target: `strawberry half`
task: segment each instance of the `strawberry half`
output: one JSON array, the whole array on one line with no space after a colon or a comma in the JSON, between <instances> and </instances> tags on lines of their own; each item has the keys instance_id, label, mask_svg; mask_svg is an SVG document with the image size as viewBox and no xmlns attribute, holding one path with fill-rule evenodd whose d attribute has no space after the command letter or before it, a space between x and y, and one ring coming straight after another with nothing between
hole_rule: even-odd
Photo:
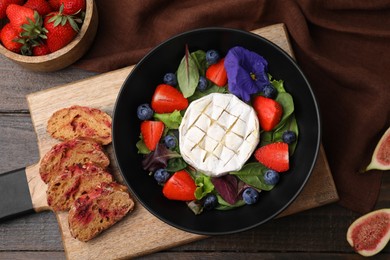
<instances>
[{"instance_id":1,"label":"strawberry half","mask_svg":"<svg viewBox=\"0 0 390 260\"><path fill-rule=\"evenodd\" d=\"M227 73L224 64L224 59L225 58L221 59L216 63L208 67L206 71L206 78L218 86L221 87L225 86L227 83Z\"/></svg>"},{"instance_id":2,"label":"strawberry half","mask_svg":"<svg viewBox=\"0 0 390 260\"><path fill-rule=\"evenodd\" d=\"M254 155L257 160L265 166L278 172L283 172L289 170L289 155L288 144L281 142L275 142L277 143L272 143L259 148L256 150Z\"/></svg>"},{"instance_id":3,"label":"strawberry half","mask_svg":"<svg viewBox=\"0 0 390 260\"><path fill-rule=\"evenodd\" d=\"M154 151L156 147L160 140L164 130L164 123L160 121L143 121L141 124L141 133L145 144L150 151Z\"/></svg>"},{"instance_id":4,"label":"strawberry half","mask_svg":"<svg viewBox=\"0 0 390 260\"><path fill-rule=\"evenodd\" d=\"M190 175L184 170L180 170L182 171L175 172L168 180L165 184L163 188L163 193L165 197L171 200L189 201L194 200L195 200L195 196L194 194L196 187L196 185L194 181Z\"/></svg>"},{"instance_id":5,"label":"strawberry half","mask_svg":"<svg viewBox=\"0 0 390 260\"><path fill-rule=\"evenodd\" d=\"M169 85L165 84L161 84L157 86L152 98L151 105L153 109L156 113L170 113L176 110L182 110L188 108L188 101L179 90Z\"/></svg>"},{"instance_id":6,"label":"strawberry half","mask_svg":"<svg viewBox=\"0 0 390 260\"><path fill-rule=\"evenodd\" d=\"M257 114L261 128L265 131L271 131L280 121L283 114L283 107L276 101L272 99L261 96L256 96L253 100L252 105Z\"/></svg>"}]
</instances>

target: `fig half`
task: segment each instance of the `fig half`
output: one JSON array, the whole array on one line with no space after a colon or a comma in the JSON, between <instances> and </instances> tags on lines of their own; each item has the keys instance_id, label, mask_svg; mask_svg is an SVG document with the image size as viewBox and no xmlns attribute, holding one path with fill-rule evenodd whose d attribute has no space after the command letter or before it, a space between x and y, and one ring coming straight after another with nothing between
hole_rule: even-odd
<instances>
[{"instance_id":1,"label":"fig half","mask_svg":"<svg viewBox=\"0 0 390 260\"><path fill-rule=\"evenodd\" d=\"M389 170L390 168L390 126L379 141L374 151L370 164L367 166L366 171L368 171L372 169L385 170Z\"/></svg>"},{"instance_id":2,"label":"fig half","mask_svg":"<svg viewBox=\"0 0 390 260\"><path fill-rule=\"evenodd\" d=\"M347 240L349 244L353 247L355 251L361 255L366 256L372 256L378 253L385 247L388 242L390 238L390 208L386 208L384 209L376 210L360 217L353 222L348 229L347 234Z\"/></svg>"}]
</instances>

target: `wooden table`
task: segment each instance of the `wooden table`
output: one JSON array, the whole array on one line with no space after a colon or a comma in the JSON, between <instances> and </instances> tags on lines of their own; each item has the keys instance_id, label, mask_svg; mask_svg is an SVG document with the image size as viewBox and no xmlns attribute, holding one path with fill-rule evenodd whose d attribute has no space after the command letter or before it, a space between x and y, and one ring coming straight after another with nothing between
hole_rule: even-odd
<instances>
[{"instance_id":1,"label":"wooden table","mask_svg":"<svg viewBox=\"0 0 390 260\"><path fill-rule=\"evenodd\" d=\"M346 241L345 236L348 225L360 215L334 204L329 205L274 220L250 231L232 235L212 237L189 244L142 257L148 259L166 258L170 259L205 258L233 259L260 258L306 258L323 257L358 258ZM37 91L83 79L95 75L93 73L71 68L52 73L31 73L0 56L0 173L6 172L18 168L34 164L39 160L39 155L35 136L26 100L26 95ZM57 220L52 212L43 212L0 223L0 259L64 259L65 256ZM376 208L390 207L390 175L384 175L380 196ZM379 256L385 259L390 257L390 247L389 244Z\"/></svg>"}]
</instances>

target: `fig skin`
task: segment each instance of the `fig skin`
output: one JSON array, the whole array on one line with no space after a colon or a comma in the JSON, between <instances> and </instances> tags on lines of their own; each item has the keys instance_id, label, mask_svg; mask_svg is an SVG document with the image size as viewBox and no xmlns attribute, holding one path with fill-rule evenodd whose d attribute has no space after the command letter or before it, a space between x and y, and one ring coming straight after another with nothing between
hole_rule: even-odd
<instances>
[{"instance_id":1,"label":"fig skin","mask_svg":"<svg viewBox=\"0 0 390 260\"><path fill-rule=\"evenodd\" d=\"M352 223L348 229L347 234L347 240L349 244L353 247L356 252L363 256L372 256L378 253L386 246L390 239L390 208L386 208L384 209L376 210L364 215L357 219Z\"/></svg>"},{"instance_id":2,"label":"fig skin","mask_svg":"<svg viewBox=\"0 0 390 260\"><path fill-rule=\"evenodd\" d=\"M390 126L383 135L376 146L370 163L365 170L366 171L373 170L371 169L384 170L389 170L390 168L390 161L389 157L390 151Z\"/></svg>"}]
</instances>

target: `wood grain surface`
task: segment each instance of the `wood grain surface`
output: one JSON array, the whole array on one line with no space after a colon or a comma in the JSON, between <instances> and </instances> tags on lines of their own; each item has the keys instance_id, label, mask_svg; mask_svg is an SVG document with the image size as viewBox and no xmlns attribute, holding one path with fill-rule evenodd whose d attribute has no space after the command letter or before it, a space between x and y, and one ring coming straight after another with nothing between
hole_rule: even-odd
<instances>
[{"instance_id":1,"label":"wood grain surface","mask_svg":"<svg viewBox=\"0 0 390 260\"><path fill-rule=\"evenodd\" d=\"M236 234L210 237L143 256L137 259L249 259L364 259L356 254L346 241L345 236L348 225L361 215L342 207L335 203L324 206L308 210L285 217L270 221L256 228ZM76 69L72 67L54 73L37 73L26 70L0 55L0 174L23 166L35 164L39 159L39 155L36 137L29 112L26 98L27 94L88 78L97 74L92 72ZM31 214L15 219L0 223L0 259L40 259L62 259L66 258L59 226L55 214L49 211L36 214ZM390 174L384 174L379 199L374 209L390 206ZM384 250L373 259L390 259L390 243ZM324 146L325 152L328 147Z\"/></svg>"},{"instance_id":2,"label":"wood grain surface","mask_svg":"<svg viewBox=\"0 0 390 260\"><path fill-rule=\"evenodd\" d=\"M175 229L158 220L138 204L134 213L128 216L122 221L95 239L87 243L80 242L70 237L67 222L67 213L56 214L60 226L65 250L69 259L93 259L102 257L109 259L138 256L158 251L204 238L204 236L195 235ZM61 108L76 104L99 108L111 114L117 94L124 80L133 67L123 69L107 73L84 80L29 94L27 97L33 125L38 139L38 149L41 158L57 141L46 135L46 122L53 112ZM323 147L321 147L319 157L313 174L305 188L295 202L285 211L280 216L284 216L337 201L337 195L327 162ZM34 206L37 211L47 210L46 195L46 185L40 179L38 172L38 164L27 168L27 173ZM275 43L291 55L292 53L283 25L279 24L254 31ZM120 178L117 167L113 164L112 169L117 178Z\"/></svg>"}]
</instances>

